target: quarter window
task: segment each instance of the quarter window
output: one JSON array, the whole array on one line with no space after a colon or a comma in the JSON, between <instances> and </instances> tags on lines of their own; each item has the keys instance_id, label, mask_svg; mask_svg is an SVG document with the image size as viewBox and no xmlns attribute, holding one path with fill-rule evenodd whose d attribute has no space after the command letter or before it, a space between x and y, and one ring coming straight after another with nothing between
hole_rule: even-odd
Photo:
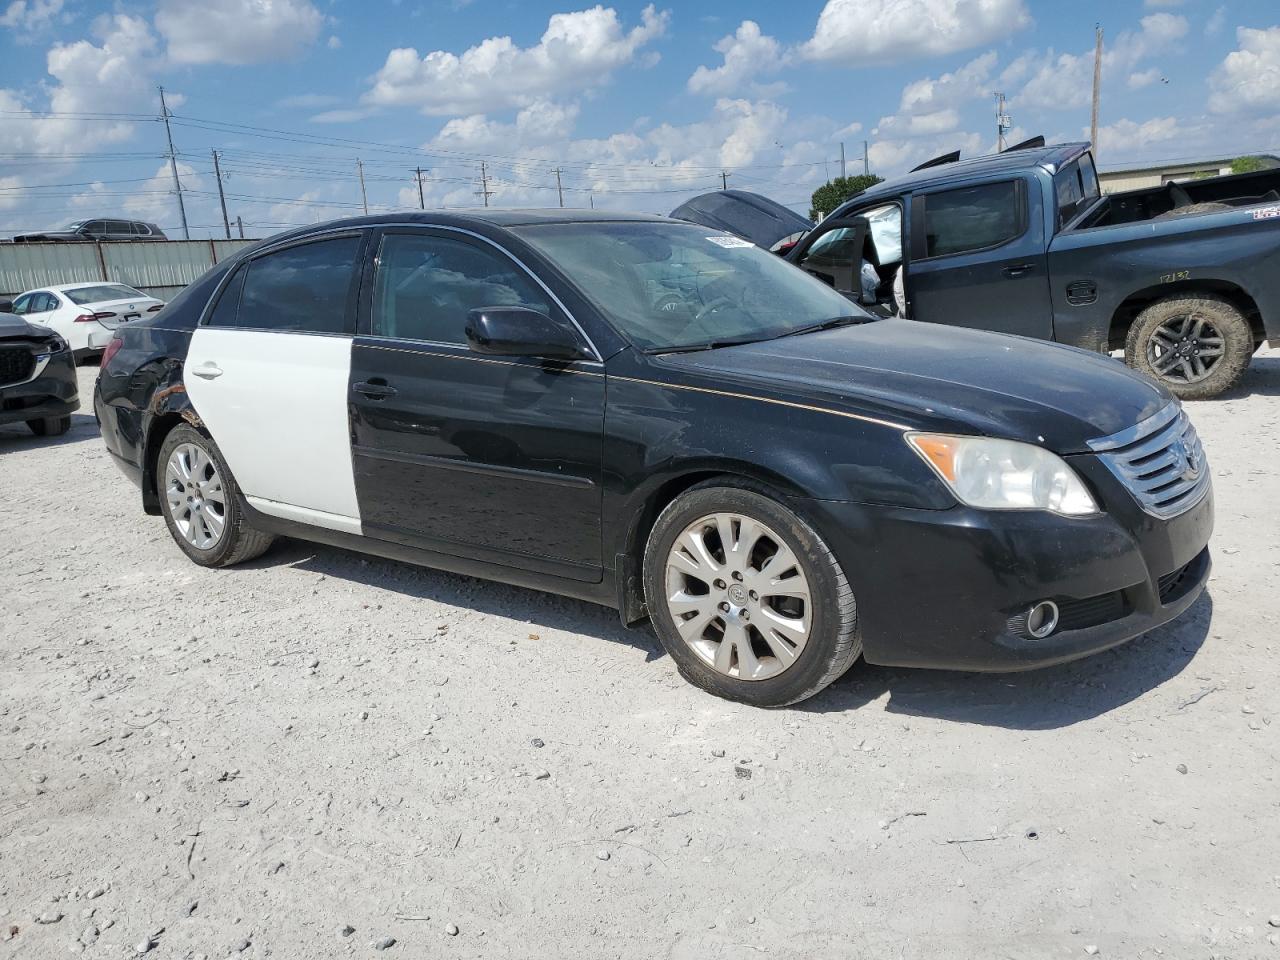
<instances>
[{"instance_id":1,"label":"quarter window","mask_svg":"<svg viewBox=\"0 0 1280 960\"><path fill-rule=\"evenodd\" d=\"M547 296L505 254L466 241L423 234L389 234L384 237L379 257L373 304L373 335L385 337L460 344L465 342L464 330L468 311L481 307L519 305L550 314Z\"/></svg>"},{"instance_id":2,"label":"quarter window","mask_svg":"<svg viewBox=\"0 0 1280 960\"><path fill-rule=\"evenodd\" d=\"M226 289L209 321L210 325L266 330L338 334L352 332L353 300L356 287L357 265L361 241L360 236L348 236L294 246L253 259L241 268ZM228 295L237 289L241 292L234 310Z\"/></svg>"},{"instance_id":3,"label":"quarter window","mask_svg":"<svg viewBox=\"0 0 1280 960\"><path fill-rule=\"evenodd\" d=\"M929 194L925 198L925 237L927 257L942 256L995 247L1016 238L1023 230L1022 206L1016 181L1006 181Z\"/></svg>"}]
</instances>

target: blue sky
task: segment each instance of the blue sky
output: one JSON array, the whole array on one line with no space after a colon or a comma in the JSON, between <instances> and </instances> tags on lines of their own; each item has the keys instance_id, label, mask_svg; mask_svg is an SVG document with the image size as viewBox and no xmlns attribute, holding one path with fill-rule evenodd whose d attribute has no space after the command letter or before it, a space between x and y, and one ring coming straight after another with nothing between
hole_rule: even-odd
<instances>
[{"instance_id":1,"label":"blue sky","mask_svg":"<svg viewBox=\"0 0 1280 960\"><path fill-rule=\"evenodd\" d=\"M950 148L972 155L995 147L994 91L1006 93L1016 139L1042 132L1052 140L1087 139L1094 22L1106 30L1099 165L1280 150L1280 5L1273 0L1121 0L1065 3L1040 0L838 0L801 2L550 4L479 0L223 0L94 3L75 0L0 0L0 236L93 215L147 218L180 236L156 87L166 88L193 237L222 234L210 150L220 150L230 217L243 216L250 236L361 210L356 158L363 160L370 209L418 206L414 167L421 165L426 206L478 206L483 160L495 206L555 206L557 168L567 204L665 213L689 195L717 188L725 171L730 186L760 191L804 211L812 189L837 171L843 141L850 172L860 172L865 139L872 171L889 176Z\"/></svg>"}]
</instances>

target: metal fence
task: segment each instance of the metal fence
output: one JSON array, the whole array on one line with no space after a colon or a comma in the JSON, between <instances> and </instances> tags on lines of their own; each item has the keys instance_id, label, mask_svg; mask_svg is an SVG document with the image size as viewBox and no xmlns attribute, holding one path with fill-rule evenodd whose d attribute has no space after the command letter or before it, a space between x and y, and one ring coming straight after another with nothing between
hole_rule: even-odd
<instances>
[{"instance_id":1,"label":"metal fence","mask_svg":"<svg viewBox=\"0 0 1280 960\"><path fill-rule=\"evenodd\" d=\"M192 240L188 241L144 241L0 244L0 297L9 299L25 291L50 285L99 281L121 282L166 301L215 264L255 241L249 240Z\"/></svg>"}]
</instances>

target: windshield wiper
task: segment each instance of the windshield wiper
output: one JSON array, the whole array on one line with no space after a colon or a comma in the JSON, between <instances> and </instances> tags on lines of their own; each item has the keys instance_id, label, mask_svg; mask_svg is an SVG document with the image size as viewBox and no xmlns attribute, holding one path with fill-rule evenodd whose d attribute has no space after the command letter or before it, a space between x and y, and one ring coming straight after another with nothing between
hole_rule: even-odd
<instances>
[{"instance_id":1,"label":"windshield wiper","mask_svg":"<svg viewBox=\"0 0 1280 960\"><path fill-rule=\"evenodd\" d=\"M837 317L792 330L780 335L778 338L808 334L850 325L856 325L871 322L877 318L869 315L852 315Z\"/></svg>"},{"instance_id":2,"label":"windshield wiper","mask_svg":"<svg viewBox=\"0 0 1280 960\"><path fill-rule=\"evenodd\" d=\"M661 355L699 352L734 346L761 342L770 338L750 337L715 340L679 346L646 350L645 352L651 355Z\"/></svg>"}]
</instances>

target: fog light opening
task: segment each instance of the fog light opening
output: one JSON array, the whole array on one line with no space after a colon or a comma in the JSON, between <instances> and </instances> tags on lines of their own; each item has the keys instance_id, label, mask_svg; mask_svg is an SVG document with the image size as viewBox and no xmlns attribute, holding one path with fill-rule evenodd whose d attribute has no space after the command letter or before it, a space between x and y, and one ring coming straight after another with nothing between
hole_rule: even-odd
<instances>
[{"instance_id":1,"label":"fog light opening","mask_svg":"<svg viewBox=\"0 0 1280 960\"><path fill-rule=\"evenodd\" d=\"M1057 628L1059 621L1059 611L1057 605L1052 601L1046 600L1033 605L1028 611L1026 621L1026 627L1030 636L1036 639L1042 639L1048 637Z\"/></svg>"}]
</instances>

